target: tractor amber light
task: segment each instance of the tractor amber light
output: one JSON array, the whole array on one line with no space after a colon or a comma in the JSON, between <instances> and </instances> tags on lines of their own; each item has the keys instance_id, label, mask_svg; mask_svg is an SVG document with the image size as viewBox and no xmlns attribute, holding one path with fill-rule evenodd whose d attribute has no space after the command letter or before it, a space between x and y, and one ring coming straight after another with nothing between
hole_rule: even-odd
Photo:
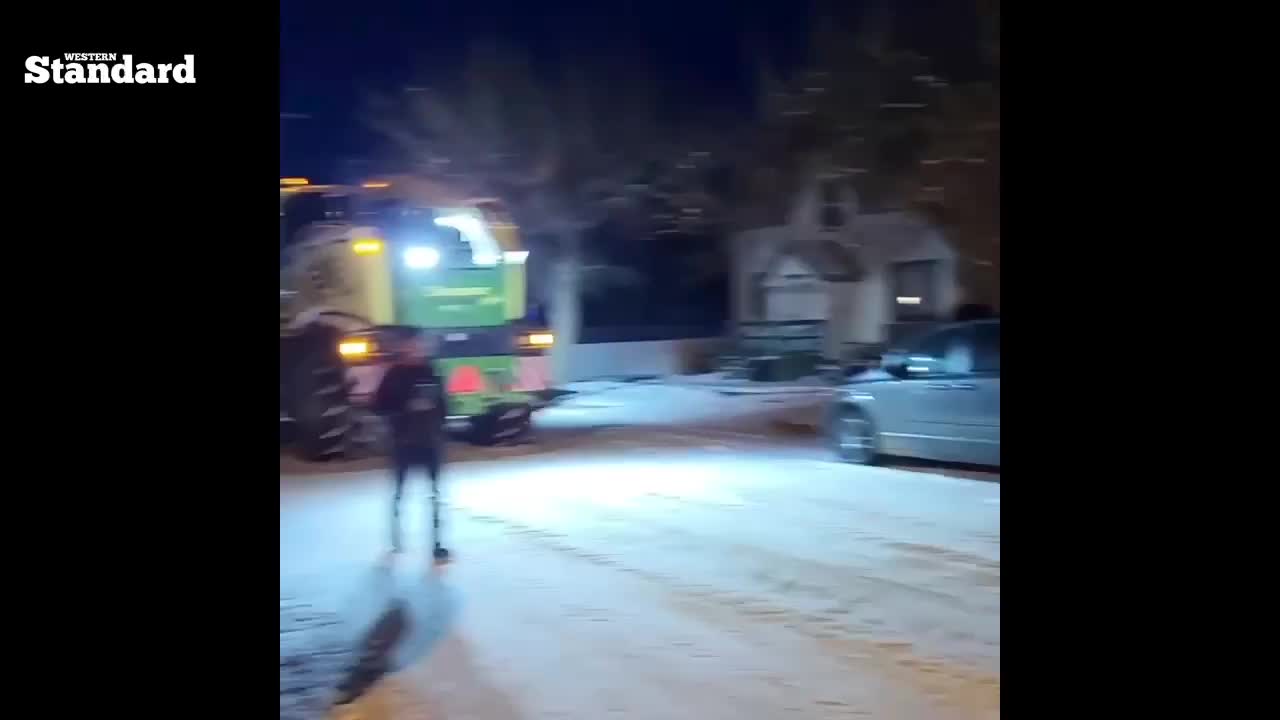
<instances>
[{"instance_id":1,"label":"tractor amber light","mask_svg":"<svg viewBox=\"0 0 1280 720\"><path fill-rule=\"evenodd\" d=\"M354 242L352 247L354 252L359 255L369 255L379 253L382 249L382 241L374 239L359 239Z\"/></svg>"},{"instance_id":2,"label":"tractor amber light","mask_svg":"<svg viewBox=\"0 0 1280 720\"><path fill-rule=\"evenodd\" d=\"M283 186L305 186L310 184L306 178L294 177L290 177L286 178L281 178L279 183Z\"/></svg>"},{"instance_id":3,"label":"tractor amber light","mask_svg":"<svg viewBox=\"0 0 1280 720\"><path fill-rule=\"evenodd\" d=\"M339 354L347 358L366 356L370 349L368 341L353 340L351 341L344 341L339 344Z\"/></svg>"},{"instance_id":4,"label":"tractor amber light","mask_svg":"<svg viewBox=\"0 0 1280 720\"><path fill-rule=\"evenodd\" d=\"M553 345L554 341L554 336L550 333L536 333L530 335L528 341L530 345L535 346L544 347Z\"/></svg>"}]
</instances>

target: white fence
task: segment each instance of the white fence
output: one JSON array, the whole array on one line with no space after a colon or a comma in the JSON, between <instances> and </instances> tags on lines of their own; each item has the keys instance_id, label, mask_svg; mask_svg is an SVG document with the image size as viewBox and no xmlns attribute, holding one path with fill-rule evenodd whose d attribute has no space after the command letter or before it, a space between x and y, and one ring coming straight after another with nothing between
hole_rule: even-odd
<instances>
[{"instance_id":1,"label":"white fence","mask_svg":"<svg viewBox=\"0 0 1280 720\"><path fill-rule=\"evenodd\" d=\"M639 375L668 375L707 371L710 363L723 346L723 339L716 337L652 341L580 344L571 349L569 365L571 381L577 381Z\"/></svg>"}]
</instances>

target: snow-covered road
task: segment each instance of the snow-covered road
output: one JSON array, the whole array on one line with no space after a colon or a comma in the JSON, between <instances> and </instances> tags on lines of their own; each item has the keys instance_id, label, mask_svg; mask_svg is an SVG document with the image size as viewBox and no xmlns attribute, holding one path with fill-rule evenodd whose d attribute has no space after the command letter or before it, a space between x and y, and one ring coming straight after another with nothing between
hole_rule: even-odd
<instances>
[{"instance_id":1,"label":"snow-covered road","mask_svg":"<svg viewBox=\"0 0 1280 720\"><path fill-rule=\"evenodd\" d=\"M302 688L290 697L321 703L324 685L351 659L342 652L389 602L407 601L411 626L396 651L399 671L385 674L346 711L362 718L760 718L793 717L976 718L999 717L999 484L897 470L846 466L792 454L699 442L672 451L632 439L589 449L458 464L451 469L452 539L460 560L442 577L431 576L419 548L385 576L374 567L385 536L387 488L380 472L281 480L282 715L305 717L286 713L285 684ZM302 631L285 647L285 598L326 628L323 643ZM311 646L332 660L329 672L311 661L308 682L286 677L286 659L305 655ZM421 493L410 499L409 528L422 528Z\"/></svg>"},{"instance_id":2,"label":"snow-covered road","mask_svg":"<svg viewBox=\"0 0 1280 720\"><path fill-rule=\"evenodd\" d=\"M281 718L558 718L729 719L776 718L990 718L999 717L999 473L858 467L834 463L816 440L776 434L778 418L816 417L820 396L728 396L705 389L655 384L600 383L540 415L539 441L534 447L484 450L457 448L446 476L451 509L447 533L459 560L441 576L427 569L424 487L407 497L406 535L423 541L388 570L378 567L387 536L388 486L377 460L319 469L281 460ZM337 710L327 709L340 687L360 697Z\"/></svg>"}]
</instances>

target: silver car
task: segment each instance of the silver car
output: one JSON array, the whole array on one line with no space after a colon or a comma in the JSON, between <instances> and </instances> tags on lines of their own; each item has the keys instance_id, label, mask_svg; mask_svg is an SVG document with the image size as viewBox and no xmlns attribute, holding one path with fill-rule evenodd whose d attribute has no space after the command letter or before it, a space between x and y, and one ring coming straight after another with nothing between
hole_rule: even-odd
<instances>
[{"instance_id":1,"label":"silver car","mask_svg":"<svg viewBox=\"0 0 1280 720\"><path fill-rule=\"evenodd\" d=\"M911 342L902 350L885 355L880 368L860 373L843 386L829 413L828 432L834 449L845 461L868 464L885 455L916 457L933 460L1000 466L1000 320L983 320L942 327Z\"/></svg>"}]
</instances>

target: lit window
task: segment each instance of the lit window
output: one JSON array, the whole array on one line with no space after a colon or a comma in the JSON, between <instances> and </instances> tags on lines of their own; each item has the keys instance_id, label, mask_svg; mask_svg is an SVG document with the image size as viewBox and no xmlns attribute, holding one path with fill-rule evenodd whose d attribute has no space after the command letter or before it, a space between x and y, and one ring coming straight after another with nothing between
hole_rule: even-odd
<instances>
[{"instance_id":1,"label":"lit window","mask_svg":"<svg viewBox=\"0 0 1280 720\"><path fill-rule=\"evenodd\" d=\"M893 310L897 322L932 318L938 310L935 306L936 298L937 263L933 261L913 261L893 264L891 271Z\"/></svg>"}]
</instances>

